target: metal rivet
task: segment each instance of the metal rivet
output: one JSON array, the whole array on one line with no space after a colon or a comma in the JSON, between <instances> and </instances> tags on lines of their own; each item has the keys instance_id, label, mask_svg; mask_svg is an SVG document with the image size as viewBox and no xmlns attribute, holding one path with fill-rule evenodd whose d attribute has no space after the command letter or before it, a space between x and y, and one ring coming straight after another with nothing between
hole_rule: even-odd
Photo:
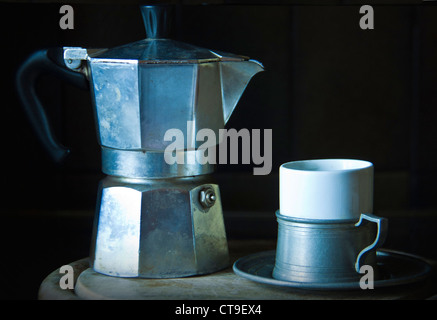
<instances>
[{"instance_id":1,"label":"metal rivet","mask_svg":"<svg viewBox=\"0 0 437 320\"><path fill-rule=\"evenodd\" d=\"M204 208L209 208L213 206L216 200L216 196L214 192L213 188L209 187L202 189L199 194L199 200L201 204Z\"/></svg>"}]
</instances>

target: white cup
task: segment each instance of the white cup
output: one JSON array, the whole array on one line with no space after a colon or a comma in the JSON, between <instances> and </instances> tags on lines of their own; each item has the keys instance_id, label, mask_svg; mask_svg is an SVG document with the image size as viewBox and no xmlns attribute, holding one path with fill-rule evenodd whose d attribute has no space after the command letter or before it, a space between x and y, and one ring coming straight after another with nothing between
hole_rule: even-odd
<instances>
[{"instance_id":1,"label":"white cup","mask_svg":"<svg viewBox=\"0 0 437 320\"><path fill-rule=\"evenodd\" d=\"M373 213L373 164L369 161L346 159L319 159L288 162L280 166L280 214L291 218L300 219L335 220L348 220L359 221L361 213Z\"/></svg>"}]
</instances>

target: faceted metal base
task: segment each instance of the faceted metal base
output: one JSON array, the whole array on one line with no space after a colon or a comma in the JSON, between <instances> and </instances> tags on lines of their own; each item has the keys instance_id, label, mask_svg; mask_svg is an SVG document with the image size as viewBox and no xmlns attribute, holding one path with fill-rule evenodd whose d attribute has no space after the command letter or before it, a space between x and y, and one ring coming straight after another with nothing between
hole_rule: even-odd
<instances>
[{"instance_id":1,"label":"faceted metal base","mask_svg":"<svg viewBox=\"0 0 437 320\"><path fill-rule=\"evenodd\" d=\"M208 176L164 179L136 179L109 177L104 178L100 183L91 254L91 262L94 270L103 274L121 277L162 278L183 277L214 272L229 266L229 257L220 196L218 185L209 183Z\"/></svg>"}]
</instances>

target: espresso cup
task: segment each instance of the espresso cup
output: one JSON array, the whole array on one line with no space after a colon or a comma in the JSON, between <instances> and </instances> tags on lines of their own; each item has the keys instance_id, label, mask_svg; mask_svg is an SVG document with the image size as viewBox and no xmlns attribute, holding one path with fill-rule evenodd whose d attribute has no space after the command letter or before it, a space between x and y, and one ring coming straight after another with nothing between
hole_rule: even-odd
<instances>
[{"instance_id":1,"label":"espresso cup","mask_svg":"<svg viewBox=\"0 0 437 320\"><path fill-rule=\"evenodd\" d=\"M273 277L280 280L304 282L330 282L353 281L358 279L362 265L373 266L375 277L379 276L376 260L376 250L384 242L387 231L387 220L373 215L373 164L367 161L347 159L321 159L290 162L283 164L280 168L280 208L276 214L278 223L278 237L275 266L273 272Z\"/></svg>"}]
</instances>

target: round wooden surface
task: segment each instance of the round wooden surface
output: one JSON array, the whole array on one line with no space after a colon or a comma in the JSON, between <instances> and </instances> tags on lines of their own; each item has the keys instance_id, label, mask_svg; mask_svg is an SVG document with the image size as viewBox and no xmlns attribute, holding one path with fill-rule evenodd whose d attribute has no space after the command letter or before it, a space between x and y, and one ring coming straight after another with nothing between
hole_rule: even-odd
<instances>
[{"instance_id":1,"label":"round wooden surface","mask_svg":"<svg viewBox=\"0 0 437 320\"><path fill-rule=\"evenodd\" d=\"M166 300L217 299L229 300L238 299L282 300L309 299L316 300L339 299L425 299L437 294L437 281L434 273L427 279L414 284L369 290L328 290L318 291L274 286L255 282L236 275L230 265L227 269L211 274L184 278L162 279L143 279L110 277L96 272L89 268L88 258L71 263L75 274L75 284L73 290L61 289L59 283L62 276L58 269L53 272L42 282L39 293L39 299L123 299L136 300L140 299L149 300L155 299ZM231 256L231 262L248 254L272 248L272 242L257 240L255 241L231 241L229 245Z\"/></svg>"}]
</instances>

